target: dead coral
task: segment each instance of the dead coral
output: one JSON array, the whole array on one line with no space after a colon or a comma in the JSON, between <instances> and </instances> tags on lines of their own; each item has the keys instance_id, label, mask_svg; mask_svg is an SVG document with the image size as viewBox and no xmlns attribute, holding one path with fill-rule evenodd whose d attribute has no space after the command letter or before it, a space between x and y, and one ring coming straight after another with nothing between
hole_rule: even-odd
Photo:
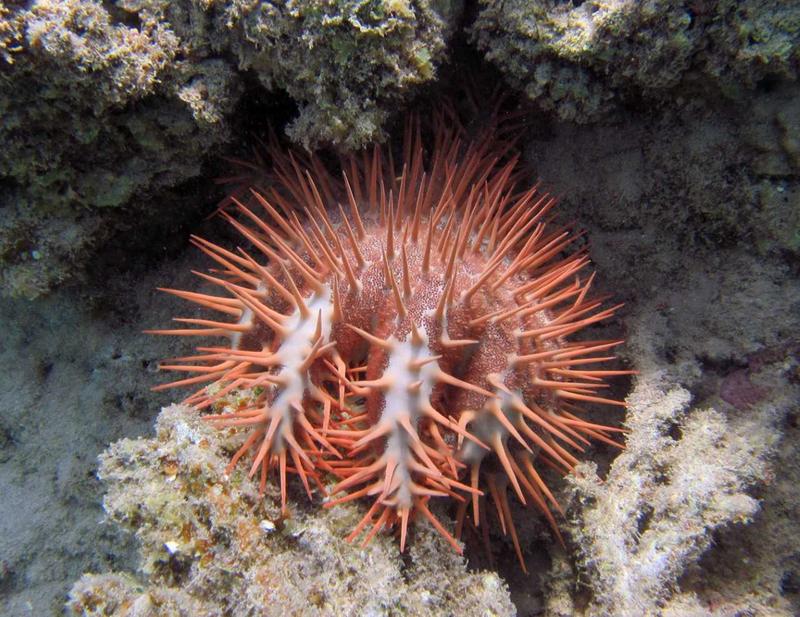
<instances>
[{"instance_id":1,"label":"dead coral","mask_svg":"<svg viewBox=\"0 0 800 617\"><path fill-rule=\"evenodd\" d=\"M231 48L237 53L242 67L253 69L268 89L283 87L300 104L300 115L289 128L289 134L297 142L309 148L326 142L353 149L383 136L382 127L394 104L404 98L409 87L432 79L443 56L445 40L451 27L426 0L399 0L395 2L340 0L329 2L305 1L290 3L258 3L239 1L227 3L223 16L232 32Z\"/></svg>"},{"instance_id":2,"label":"dead coral","mask_svg":"<svg viewBox=\"0 0 800 617\"><path fill-rule=\"evenodd\" d=\"M0 181L0 206L5 223L0 230L0 287L4 294L37 297L81 269L95 247L111 236L118 218L102 209L123 206L150 211L152 195L198 176L205 156L230 138L232 112L243 92L242 73L250 70L267 88L250 96L269 96L267 90L285 90L300 106L300 116L289 130L293 139L309 146L325 142L355 148L383 135L383 122L415 85L432 79L444 55L445 39L458 11L458 3L434 8L426 0L390 2L365 1L270 3L245 0L126 0L110 4L93 0L39 0L0 10L0 82L4 87L0 96ZM30 248L17 252L13 229L27 227ZM67 225L77 232L67 240L55 232Z\"/></svg>"},{"instance_id":3,"label":"dead coral","mask_svg":"<svg viewBox=\"0 0 800 617\"><path fill-rule=\"evenodd\" d=\"M164 409L157 422L156 438L118 441L101 457L100 475L109 486L104 505L111 519L134 532L141 544L142 581L125 574L85 575L72 589L68 606L74 615L151 615L158 605L156 614L231 615L339 615L343 614L514 615L506 588L494 574L466 572L465 564L428 525L418 525L408 563L403 565L392 537L381 534L365 548L349 544L340 537L362 516L358 505L348 504L318 513L305 513L300 505L295 506L292 518L281 517L277 492L269 487L266 499L258 496L257 481L250 481L238 470L225 477L231 438L203 423L196 412L180 405Z\"/></svg>"},{"instance_id":4,"label":"dead coral","mask_svg":"<svg viewBox=\"0 0 800 617\"><path fill-rule=\"evenodd\" d=\"M757 0L712 2L676 0L593 0L580 3L518 0L499 3L484 0L472 32L475 43L504 73L508 80L544 108L555 112L562 119L580 122L594 121L617 109L620 103L643 97L651 102L670 103L680 89L714 98L721 93L734 98L765 78L796 78L800 61L800 7L777 0Z\"/></svg>"},{"instance_id":5,"label":"dead coral","mask_svg":"<svg viewBox=\"0 0 800 617\"><path fill-rule=\"evenodd\" d=\"M13 64L14 60L14 54L22 49L20 45L22 24L18 16L11 14L11 10L5 6L0 6L0 60L4 61L7 65Z\"/></svg>"},{"instance_id":6,"label":"dead coral","mask_svg":"<svg viewBox=\"0 0 800 617\"><path fill-rule=\"evenodd\" d=\"M156 190L173 186L199 173L202 158L210 148L228 138L228 125L220 120L230 113L238 91L237 77L229 67L212 61L179 62L178 55L187 51L170 25L141 14L134 27L120 21L100 3L76 0L53 2L41 0L6 16L19 33L11 63L0 77L5 86L0 97L0 140L5 145L0 152L0 199L3 223L0 233L0 280L4 294L35 297L70 276L114 230L113 218L102 209L126 205L142 208L153 207L147 199ZM180 95L187 87L206 83L206 106L214 104L217 113L198 113L197 106ZM14 229L27 228L25 250L13 250L18 241ZM68 227L68 235L58 232Z\"/></svg>"},{"instance_id":7,"label":"dead coral","mask_svg":"<svg viewBox=\"0 0 800 617\"><path fill-rule=\"evenodd\" d=\"M579 548L581 568L592 591L592 601L583 615L657 615L666 601L684 602L685 598L673 598L680 578L711 545L715 530L752 521L759 511L759 502L746 492L754 484L765 481L772 471L767 461L781 435L775 425L785 412L788 403L785 393L746 419L731 421L713 408L689 409L690 395L684 388L667 383L663 374L649 372L641 377L628 400L630 406L625 425L630 430L626 450L615 460L605 481L599 480L595 465L583 464L572 479L572 521L569 529ZM553 614L563 614L563 590L549 599Z\"/></svg>"},{"instance_id":8,"label":"dead coral","mask_svg":"<svg viewBox=\"0 0 800 617\"><path fill-rule=\"evenodd\" d=\"M643 231L640 235L630 234L630 240L641 244L639 259L647 260L649 268L673 268L674 259L662 260L663 251L652 251L653 242L676 242L675 250L683 252L701 247L728 248L740 246L745 242L760 254L800 253L800 86L790 82L753 96L746 107L716 113L698 102L662 113L629 113L618 121L589 126L564 123L555 124L550 134L538 136L528 144L526 153L540 176L563 195L562 209L595 226L590 235L596 247L602 240L602 233L627 234L633 227ZM621 272L625 278L629 267L616 264L604 268L612 273ZM618 235L613 236L612 245L621 241Z\"/></svg>"}]
</instances>

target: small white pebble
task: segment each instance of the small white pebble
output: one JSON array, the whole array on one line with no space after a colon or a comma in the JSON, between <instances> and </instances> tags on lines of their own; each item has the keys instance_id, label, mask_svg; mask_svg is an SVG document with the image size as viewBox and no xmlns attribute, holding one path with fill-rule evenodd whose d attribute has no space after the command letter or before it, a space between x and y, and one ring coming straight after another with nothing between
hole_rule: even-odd
<instances>
[{"instance_id":1,"label":"small white pebble","mask_svg":"<svg viewBox=\"0 0 800 617\"><path fill-rule=\"evenodd\" d=\"M178 551L179 545L177 542L173 541L167 541L169 542L165 542L165 546L168 551L171 555L173 555Z\"/></svg>"},{"instance_id":2,"label":"small white pebble","mask_svg":"<svg viewBox=\"0 0 800 617\"><path fill-rule=\"evenodd\" d=\"M259 526L263 532L268 533L272 533L275 529L275 524L271 521L265 519L260 522Z\"/></svg>"}]
</instances>

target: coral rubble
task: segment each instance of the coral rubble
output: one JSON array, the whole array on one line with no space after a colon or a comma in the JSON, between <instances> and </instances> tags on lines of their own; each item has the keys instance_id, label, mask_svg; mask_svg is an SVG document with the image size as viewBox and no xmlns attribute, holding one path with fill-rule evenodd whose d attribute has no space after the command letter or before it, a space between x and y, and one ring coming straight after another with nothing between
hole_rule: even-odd
<instances>
[{"instance_id":1,"label":"coral rubble","mask_svg":"<svg viewBox=\"0 0 800 617\"><path fill-rule=\"evenodd\" d=\"M226 476L231 437L211 427L188 407L175 405L164 409L157 421L155 438L117 441L101 458L100 475L109 488L103 504L110 518L135 533L141 548L141 579L125 573L87 574L71 590L68 608L76 615L148 615L181 614L196 616L225 614L279 616L290 614L317 615L514 615L505 586L494 573L467 572L463 560L446 546L446 542L428 525L418 525L408 560L401 560L392 538L383 535L364 548L339 538L361 516L356 505L311 512L294 506L291 518L281 516L278 491L269 486L266 499L259 497L257 482L251 482L241 470Z\"/></svg>"}]
</instances>

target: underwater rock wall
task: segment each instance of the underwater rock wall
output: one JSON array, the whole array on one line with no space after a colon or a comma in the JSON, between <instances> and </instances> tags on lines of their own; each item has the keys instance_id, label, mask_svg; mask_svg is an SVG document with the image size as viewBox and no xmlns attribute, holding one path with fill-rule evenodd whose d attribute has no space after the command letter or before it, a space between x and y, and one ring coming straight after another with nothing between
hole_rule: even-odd
<instances>
[{"instance_id":1,"label":"underwater rock wall","mask_svg":"<svg viewBox=\"0 0 800 617\"><path fill-rule=\"evenodd\" d=\"M701 97L736 101L764 79L795 79L800 65L800 6L778 0L726 0L721 2L673 0L591 0L583 2L554 2L550 0L514 0L503 2L482 1L478 17L472 28L472 39L513 85L542 107L564 120L584 123L599 120L620 109L624 103L643 99L647 105L672 105L676 99Z\"/></svg>"},{"instance_id":2,"label":"underwater rock wall","mask_svg":"<svg viewBox=\"0 0 800 617\"><path fill-rule=\"evenodd\" d=\"M385 136L383 125L416 85L435 79L460 4L438 3L435 9L425 0L392 2L292 2L126 0L112 4L90 0L38 0L27 6L0 8L0 67L4 86L0 98L0 209L0 288L5 295L36 297L80 271L96 250L123 223L107 209L127 206L153 217L160 212L165 226L177 218L157 196L200 175L205 158L231 139L236 108L246 90L244 81L256 79L264 88L248 91L248 96L267 97L286 92L297 105L299 114L287 130L291 138L309 148L324 144L353 149Z\"/></svg>"}]
</instances>

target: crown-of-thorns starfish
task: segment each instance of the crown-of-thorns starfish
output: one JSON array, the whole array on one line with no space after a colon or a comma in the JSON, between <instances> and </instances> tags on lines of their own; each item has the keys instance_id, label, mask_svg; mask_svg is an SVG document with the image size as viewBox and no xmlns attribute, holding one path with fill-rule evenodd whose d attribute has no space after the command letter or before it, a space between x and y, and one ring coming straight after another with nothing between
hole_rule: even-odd
<instances>
[{"instance_id":1,"label":"crown-of-thorns starfish","mask_svg":"<svg viewBox=\"0 0 800 617\"><path fill-rule=\"evenodd\" d=\"M365 533L365 544L382 528L399 525L401 552L405 547L410 521L423 516L460 552L460 544L428 508L431 497L451 497L459 503L456 538L469 509L475 526L481 523L481 495L490 495L504 533L510 533L523 569L524 564L507 497L508 487L523 504L533 502L558 534L552 510L560 507L537 469L541 463L566 473L578 462L575 455L592 439L610 442L615 429L582 419L580 403L624 404L601 395L607 377L629 371L599 369L619 340L574 341L570 335L612 316L619 306L605 307L590 292L594 275L581 278L589 262L583 250L562 256L577 236L549 220L555 199L534 186L518 191L521 175L511 143L496 137L496 126L469 142L452 116L438 118L430 154L426 157L418 121L407 121L401 168L379 148L342 159L340 173L332 172L318 159L270 147L271 165L240 163L249 169L237 182L259 175L268 179L268 187L239 186L220 211L251 247L230 250L194 236L192 242L218 264L215 270L197 275L218 288L219 295L169 289L163 290L224 315L223 319L176 318L196 328L151 331L182 336L223 337L227 345L198 347L198 355L163 363L161 368L193 375L158 387L201 386L185 401L203 411L236 389L261 387L255 403L245 409L204 417L219 427L241 427L250 431L230 465L247 456L251 475L259 473L262 492L270 469L277 469L284 509L287 501L287 472L297 473L310 496L312 481L324 495L322 473L340 478L326 506L364 497L373 502L349 538Z\"/></svg>"}]
</instances>

